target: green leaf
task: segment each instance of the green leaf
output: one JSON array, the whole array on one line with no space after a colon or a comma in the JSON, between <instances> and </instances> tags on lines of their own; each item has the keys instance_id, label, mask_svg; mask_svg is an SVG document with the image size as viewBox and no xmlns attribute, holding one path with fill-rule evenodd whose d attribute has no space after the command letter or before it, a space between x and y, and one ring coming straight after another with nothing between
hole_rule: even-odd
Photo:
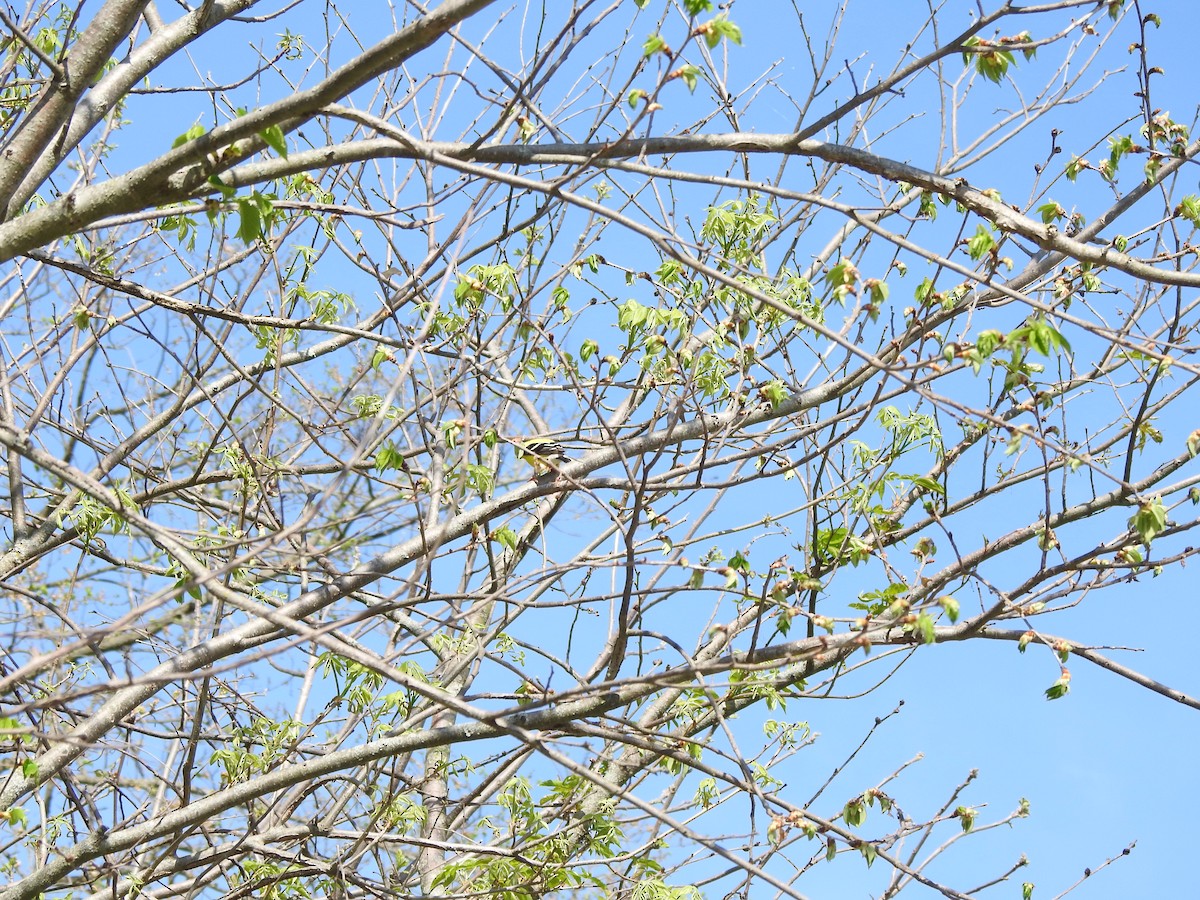
<instances>
[{"instance_id":1,"label":"green leaf","mask_svg":"<svg viewBox=\"0 0 1200 900\"><path fill-rule=\"evenodd\" d=\"M4 816L10 826L19 826L24 827L27 823L27 818L23 809L19 807L10 807L4 814Z\"/></svg>"},{"instance_id":2,"label":"green leaf","mask_svg":"<svg viewBox=\"0 0 1200 900\"><path fill-rule=\"evenodd\" d=\"M1051 351L1051 340L1047 328L1043 327L1045 323L1043 322L1035 326L1033 324L1028 330L1028 340L1031 347L1043 355L1049 356Z\"/></svg>"},{"instance_id":3,"label":"green leaf","mask_svg":"<svg viewBox=\"0 0 1200 900\"><path fill-rule=\"evenodd\" d=\"M714 47L724 39L740 45L742 41L742 34L739 27L724 17L720 16L700 26L698 30L703 36L706 44L710 49Z\"/></svg>"},{"instance_id":4,"label":"green leaf","mask_svg":"<svg viewBox=\"0 0 1200 900\"><path fill-rule=\"evenodd\" d=\"M986 358L991 355L998 346L1004 343L1005 339L1004 335L998 330L990 329L980 333L976 339L976 348L981 355Z\"/></svg>"},{"instance_id":5,"label":"green leaf","mask_svg":"<svg viewBox=\"0 0 1200 900\"><path fill-rule=\"evenodd\" d=\"M1022 43L1033 43L1033 36L1027 31L1016 36L1015 41ZM1036 47L1029 47L1021 51L1026 60L1033 60L1036 56Z\"/></svg>"},{"instance_id":6,"label":"green leaf","mask_svg":"<svg viewBox=\"0 0 1200 900\"><path fill-rule=\"evenodd\" d=\"M453 865L444 865L437 873L432 880L431 887L434 889L451 886L458 876L459 870L457 866Z\"/></svg>"},{"instance_id":7,"label":"green leaf","mask_svg":"<svg viewBox=\"0 0 1200 900\"><path fill-rule=\"evenodd\" d=\"M262 220L258 205L248 198L238 198L237 203L239 218L239 226L236 234L245 244L249 245L254 243L263 236Z\"/></svg>"},{"instance_id":8,"label":"green leaf","mask_svg":"<svg viewBox=\"0 0 1200 900\"><path fill-rule=\"evenodd\" d=\"M1058 350L1071 351L1070 344L1062 333L1044 318L1038 317L1028 320L1023 327L1016 329L1008 335L1008 341L1015 344L1026 343L1033 349L1045 356L1051 356Z\"/></svg>"},{"instance_id":9,"label":"green leaf","mask_svg":"<svg viewBox=\"0 0 1200 900\"><path fill-rule=\"evenodd\" d=\"M1137 430L1136 448L1143 451L1148 441L1161 444L1163 441L1163 436L1161 432L1152 425L1150 421L1143 421L1139 426Z\"/></svg>"},{"instance_id":10,"label":"green leaf","mask_svg":"<svg viewBox=\"0 0 1200 900\"><path fill-rule=\"evenodd\" d=\"M1196 195L1186 195L1175 209L1175 215L1183 218L1190 222L1194 227L1200 227L1200 198Z\"/></svg>"},{"instance_id":11,"label":"green leaf","mask_svg":"<svg viewBox=\"0 0 1200 900\"><path fill-rule=\"evenodd\" d=\"M677 261L669 259L662 262L654 274L660 284L667 286L681 282L683 275L683 265Z\"/></svg>"},{"instance_id":12,"label":"green leaf","mask_svg":"<svg viewBox=\"0 0 1200 900\"><path fill-rule=\"evenodd\" d=\"M172 149L176 148L190 141L197 139L205 134L205 129L198 123L191 126L188 130L176 137L172 144Z\"/></svg>"},{"instance_id":13,"label":"green leaf","mask_svg":"<svg viewBox=\"0 0 1200 900\"><path fill-rule=\"evenodd\" d=\"M1046 700L1055 700L1060 699L1069 693L1069 685L1057 682L1045 691Z\"/></svg>"},{"instance_id":14,"label":"green leaf","mask_svg":"<svg viewBox=\"0 0 1200 900\"><path fill-rule=\"evenodd\" d=\"M217 175L213 174L208 177L207 182L213 187L221 193L224 199L228 200L232 199L237 190L224 184ZM210 204L208 210L208 215L211 222L215 218L216 210L216 206Z\"/></svg>"},{"instance_id":15,"label":"green leaf","mask_svg":"<svg viewBox=\"0 0 1200 900\"><path fill-rule=\"evenodd\" d=\"M395 357L391 350L381 345L376 345L369 364L372 371L378 371L384 361L390 360L395 361Z\"/></svg>"},{"instance_id":16,"label":"green leaf","mask_svg":"<svg viewBox=\"0 0 1200 900\"><path fill-rule=\"evenodd\" d=\"M934 200L931 191L922 191L920 198L917 218L926 218L934 221L937 217L937 206Z\"/></svg>"},{"instance_id":17,"label":"green leaf","mask_svg":"<svg viewBox=\"0 0 1200 900\"><path fill-rule=\"evenodd\" d=\"M869 842L864 842L859 845L859 849L865 860L868 867L870 867L878 855L878 851L875 845Z\"/></svg>"},{"instance_id":18,"label":"green leaf","mask_svg":"<svg viewBox=\"0 0 1200 900\"><path fill-rule=\"evenodd\" d=\"M866 821L866 807L860 798L855 798L847 803L843 811L844 818L848 826L853 827L861 826Z\"/></svg>"},{"instance_id":19,"label":"green leaf","mask_svg":"<svg viewBox=\"0 0 1200 900\"><path fill-rule=\"evenodd\" d=\"M679 78L683 79L689 91L694 93L701 71L698 66L691 64L686 64L668 74L668 79Z\"/></svg>"},{"instance_id":20,"label":"green leaf","mask_svg":"<svg viewBox=\"0 0 1200 900\"><path fill-rule=\"evenodd\" d=\"M668 46L660 34L651 34L646 40L643 45L643 57L649 57L660 52L669 51Z\"/></svg>"},{"instance_id":21,"label":"green leaf","mask_svg":"<svg viewBox=\"0 0 1200 900\"><path fill-rule=\"evenodd\" d=\"M1129 525L1145 545L1149 546L1153 539L1165 530L1167 523L1167 510L1161 499L1157 497L1151 500L1143 502L1138 509L1129 520Z\"/></svg>"},{"instance_id":22,"label":"green leaf","mask_svg":"<svg viewBox=\"0 0 1200 900\"><path fill-rule=\"evenodd\" d=\"M1109 138L1110 152L1109 163L1111 168L1111 172L1115 174L1122 158L1131 152L1134 146L1132 135L1124 135L1116 138Z\"/></svg>"},{"instance_id":23,"label":"green leaf","mask_svg":"<svg viewBox=\"0 0 1200 900\"><path fill-rule=\"evenodd\" d=\"M886 301L889 294L889 288L886 282L872 278L863 283L869 291L871 302L875 304L881 304Z\"/></svg>"},{"instance_id":24,"label":"green leaf","mask_svg":"<svg viewBox=\"0 0 1200 900\"><path fill-rule=\"evenodd\" d=\"M772 409L777 409L790 395L790 391L786 385L780 380L775 380L763 386L759 389L759 393Z\"/></svg>"},{"instance_id":25,"label":"green leaf","mask_svg":"<svg viewBox=\"0 0 1200 900\"><path fill-rule=\"evenodd\" d=\"M996 246L995 238L987 226L980 224L977 228L975 234L967 240L968 253L972 259L977 261L992 251Z\"/></svg>"},{"instance_id":26,"label":"green leaf","mask_svg":"<svg viewBox=\"0 0 1200 900\"><path fill-rule=\"evenodd\" d=\"M926 276L914 291L914 298L923 305L928 303L933 295L933 281Z\"/></svg>"},{"instance_id":27,"label":"green leaf","mask_svg":"<svg viewBox=\"0 0 1200 900\"><path fill-rule=\"evenodd\" d=\"M375 456L375 469L380 472L395 470L402 471L404 467L404 460L403 453L393 443L389 442L378 449Z\"/></svg>"},{"instance_id":28,"label":"green leaf","mask_svg":"<svg viewBox=\"0 0 1200 900\"><path fill-rule=\"evenodd\" d=\"M1135 567L1144 562L1144 556L1140 548L1134 545L1125 545L1116 552L1115 557L1119 563Z\"/></svg>"},{"instance_id":29,"label":"green leaf","mask_svg":"<svg viewBox=\"0 0 1200 900\"><path fill-rule=\"evenodd\" d=\"M927 645L935 643L936 639L934 620L927 612L918 613L915 630L920 637L923 643Z\"/></svg>"},{"instance_id":30,"label":"green leaf","mask_svg":"<svg viewBox=\"0 0 1200 900\"><path fill-rule=\"evenodd\" d=\"M648 322L651 310L631 298L618 307L618 327L631 336L643 328Z\"/></svg>"},{"instance_id":31,"label":"green leaf","mask_svg":"<svg viewBox=\"0 0 1200 900\"><path fill-rule=\"evenodd\" d=\"M972 808L964 806L960 806L956 808L955 814L960 820L962 831L966 833L971 831L977 814L976 810Z\"/></svg>"},{"instance_id":32,"label":"green leaf","mask_svg":"<svg viewBox=\"0 0 1200 900\"><path fill-rule=\"evenodd\" d=\"M825 280L830 286L837 288L856 283L858 279L858 272L856 268L851 262L843 260L831 267L825 274Z\"/></svg>"},{"instance_id":33,"label":"green leaf","mask_svg":"<svg viewBox=\"0 0 1200 900\"><path fill-rule=\"evenodd\" d=\"M1045 225L1066 218L1067 214L1064 208L1058 203L1054 201L1049 201L1036 208L1041 216L1041 220Z\"/></svg>"},{"instance_id":34,"label":"green leaf","mask_svg":"<svg viewBox=\"0 0 1200 900\"><path fill-rule=\"evenodd\" d=\"M1068 694L1071 676L1069 671L1065 666L1061 668L1060 678L1049 688L1045 692L1046 700L1055 700L1060 699Z\"/></svg>"},{"instance_id":35,"label":"green leaf","mask_svg":"<svg viewBox=\"0 0 1200 900\"><path fill-rule=\"evenodd\" d=\"M945 490L942 484L935 479L925 476L917 476L912 479L913 486L921 488L925 491L937 494L940 496L945 496Z\"/></svg>"},{"instance_id":36,"label":"green leaf","mask_svg":"<svg viewBox=\"0 0 1200 900\"><path fill-rule=\"evenodd\" d=\"M502 546L511 551L515 551L518 543L517 534L506 525L496 529L491 532L491 538Z\"/></svg>"},{"instance_id":37,"label":"green leaf","mask_svg":"<svg viewBox=\"0 0 1200 900\"><path fill-rule=\"evenodd\" d=\"M969 65L972 57L974 58L974 65L977 72L994 83L1000 83L1015 60L1012 53L989 41L976 36L968 39L964 45L968 49L963 52L964 65Z\"/></svg>"},{"instance_id":38,"label":"green leaf","mask_svg":"<svg viewBox=\"0 0 1200 900\"><path fill-rule=\"evenodd\" d=\"M857 290L856 286L860 279L860 273L853 263L847 260L841 260L825 273L824 280L833 290L833 296L841 303L845 304L847 295L856 294Z\"/></svg>"},{"instance_id":39,"label":"green leaf","mask_svg":"<svg viewBox=\"0 0 1200 900\"><path fill-rule=\"evenodd\" d=\"M272 125L259 132L259 136L267 143L269 147L282 157L286 158L288 154L286 140L282 128L277 125Z\"/></svg>"},{"instance_id":40,"label":"green leaf","mask_svg":"<svg viewBox=\"0 0 1200 900\"><path fill-rule=\"evenodd\" d=\"M953 623L957 621L959 614L959 603L955 598L948 596L942 596L938 598L938 602L946 613L948 619Z\"/></svg>"}]
</instances>

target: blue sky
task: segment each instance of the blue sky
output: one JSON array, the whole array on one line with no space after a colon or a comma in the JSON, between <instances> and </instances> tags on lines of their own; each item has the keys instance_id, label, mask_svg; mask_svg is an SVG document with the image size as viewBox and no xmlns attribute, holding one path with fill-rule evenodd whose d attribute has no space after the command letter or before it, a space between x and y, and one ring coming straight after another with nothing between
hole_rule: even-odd
<instances>
[{"instance_id":1,"label":"blue sky","mask_svg":"<svg viewBox=\"0 0 1200 900\"><path fill-rule=\"evenodd\" d=\"M1032 815L1012 828L968 843L950 855L956 870L984 877L1027 854L1031 865L983 896L1015 897L1023 879L1039 885L1035 896L1052 896L1136 841L1132 854L1092 877L1072 897L1177 896L1193 880L1189 810L1200 792L1194 749L1200 744L1200 714L1078 660L1072 662L1072 693L1058 702L1047 702L1041 694L1056 674L1046 656L1020 656L1014 644L940 646L918 656L872 695L846 708L830 701L800 712L823 736L826 758L834 761L861 740L863 707L883 716L903 700L903 712L885 725L870 752L852 765L866 783L889 772L896 762L922 752L925 758L900 780L926 785L932 802L975 767L980 773L967 797L988 800L987 818L1010 810L1022 796L1031 800ZM1090 597L1083 615L1062 615L1060 633L1078 641L1136 649L1104 651L1115 659L1195 697L1200 681L1189 621L1197 596L1195 576L1186 568ZM1155 83L1154 105L1191 124L1198 100L1193 73L1194 38L1200 31L1200 5L1168 1L1152 6L1163 18L1162 29L1147 28L1153 61L1166 71ZM1009 153L996 158L981 178L1004 182L1004 194L1023 201L1032 176L1033 148L1052 126L1062 130L1060 164L1123 123L1096 115L1097 105L1086 103L1054 113ZM865 58L852 66L862 80L868 60L890 66L925 4L890 4L882 17L880 4L851 3L837 60L858 48ZM738 5L734 14L745 35L745 56L731 51L730 60L743 72L774 56L790 62L795 36L772 26L772 13L764 5ZM1111 203L1111 193L1082 177L1074 186L1061 182L1051 191L1056 199L1090 213ZM1113 73L1096 90L1122 110L1135 87L1128 73ZM975 3L949 3L942 18L945 35L965 26ZM983 85L999 110L1012 103L1010 86ZM916 148L898 157L926 165L932 147ZM805 16L818 20L840 3L807 5ZM1189 430L1197 423L1188 417L1174 427ZM903 103L905 113L919 112L920 103ZM893 140L884 154L902 154ZM827 887L836 892L838 875L830 876ZM1130 27L1114 45L1124 49ZM960 886L972 883L966 875L951 882ZM988 105L972 104L976 116Z\"/></svg>"},{"instance_id":2,"label":"blue sky","mask_svg":"<svg viewBox=\"0 0 1200 900\"><path fill-rule=\"evenodd\" d=\"M1191 760L1200 738L1198 713L1075 660L1071 694L1060 702L1046 702L1042 692L1058 676L1057 663L1046 651L1020 655L1012 643L974 643L925 649L873 693L855 701L793 702L787 712L822 734L815 746L786 764L779 775L800 793L853 751L873 718L903 704L829 790L849 796L889 774L899 762L924 753L897 781L907 796L920 795L929 811L974 768L980 773L963 802L988 804L981 820L998 817L1028 797L1033 815L1012 827L961 844L934 869L958 886L988 879L1026 853L1031 864L993 894L1016 897L1021 880L1036 882L1039 896L1052 896L1135 841L1137 849L1079 889L1076 897L1171 895L1191 879L1187 831L1189 803L1200 785ZM1089 597L1083 615L1062 614L1061 635L1080 641L1133 649L1107 652L1143 672L1186 691L1200 691L1186 621L1196 593L1185 569ZM1114 52L1106 59L1107 77L1089 74L1082 83L1120 112L1110 119L1098 114L1095 101L1060 109L1013 141L1009 149L966 171L973 184L996 187L1022 206L1046 194L1091 216L1111 202L1111 194L1095 178L1034 189L1033 166L1049 151L1051 127L1062 131L1057 140L1064 150L1047 169L1060 168L1072 152L1096 156L1107 135L1130 129L1132 74L1115 70L1137 60ZM729 15L743 29L743 46L720 51L727 56L731 87L768 79L741 122L746 131L785 132L795 127L795 108L784 94L788 84L803 83L807 63L795 27L780 28L776 4L738 3ZM850 3L831 67L833 80L814 109L830 108L894 65L925 14L925 4L896 4ZM1166 71L1155 83L1154 103L1190 123L1196 103L1187 41L1200 31L1200 9L1189 2L1160 4L1165 27L1149 32L1153 57ZM932 166L940 150L936 98L920 81L891 103L870 125L875 151L920 166ZM980 131L1014 105L1013 86L976 81L960 125L965 135ZM694 112L680 84L673 85L653 123L654 132L667 132ZM859 859L816 868L800 886L811 895L834 894L848 867L859 871ZM517 35L522 17L510 16L492 32L490 21L469 26L489 50ZM970 24L975 2L950 2L938 15L942 39ZM837 4L809 4L803 12L811 35L827 35ZM1050 53L1017 67L1022 86L1051 71ZM1026 497L1008 509L1014 521L1023 521L1037 508ZM689 159L689 169L723 171L725 160ZM443 58L436 48L410 67L415 73ZM757 158L750 165L769 178L779 163ZM712 189L694 189L697 222L704 197L719 197ZM372 31L357 8L349 23L362 34ZM771 544L756 545L755 560L770 559ZM729 807L729 830L740 831L735 804ZM1195 424L1184 421L1163 426L1186 434ZM945 63L948 78L958 78L956 56ZM566 522L557 538L569 541L576 526ZM1018 268L1026 261L1013 249ZM946 229L958 223L947 214ZM452 112L446 126L459 124Z\"/></svg>"},{"instance_id":3,"label":"blue sky","mask_svg":"<svg viewBox=\"0 0 1200 900\"><path fill-rule=\"evenodd\" d=\"M1037 883L1036 898L1053 896L1136 841L1132 854L1093 876L1074 897L1173 896L1193 880L1188 825L1200 782L1193 759L1200 737L1200 715L1076 658L1070 695L1051 703L1042 694L1060 672L1054 655L1036 646L1022 656L1013 642L973 642L921 648L897 673L863 698L791 701L785 715L821 734L814 745L777 767L788 799L799 802L853 754L826 794L843 800L886 778L902 763L922 754L894 783L914 819L931 813L973 769L980 773L960 802L986 806L980 822L992 821L1029 799L1031 817L961 843L933 867L933 873L960 887L988 880L1025 853L1031 864L988 895L1018 897L1021 880ZM1095 177L1066 182L1060 169L1073 152L1100 159L1107 136L1137 129L1132 56L1122 51L1138 31L1131 12L1101 65L1082 80L1086 101L1054 111L989 159L964 170L973 186L998 188L1011 203L1036 206L1048 196L1091 217L1112 203L1112 191ZM1179 568L1088 596L1081 608L1046 617L1044 627L1076 642L1105 647L1104 653L1190 695L1200 693L1189 615L1197 594L1190 569ZM797 124L788 92L804 85L807 62L791 10L780 28L780 4L739 2L729 12L744 34L742 46L722 47L731 88L759 93L739 114L744 131L788 132ZM896 64L927 11L924 4L851 1L816 113L831 108ZM1197 105L1190 44L1200 32L1200 4L1179 0L1158 5L1164 27L1147 29L1152 59L1165 71L1154 79L1153 105L1192 125ZM268 49L286 24L319 47L325 27L340 35L342 24L319 18L324 6L306 2L290 18L243 27L244 44L222 35L197 46L188 65L179 60L157 75L163 83L190 83L199 71L220 84L241 72L254 44ZM114 168L153 158L196 121L208 128L231 112L213 108L198 94L154 94L129 101L130 128L115 135ZM941 152L935 84L930 78L887 100L864 137L879 154L931 168ZM864 876L860 858L848 853L831 866L817 866L798 886L809 896L863 896L880 891L884 867ZM514 68L534 52L521 15L471 22L466 31ZM981 133L1016 105L1016 87L976 79L959 124L964 134ZM740 505L712 518L712 528L744 524L762 512L791 508L804 502L798 484L746 493ZM1027 491L955 527L986 534L1037 517L1038 497ZM677 82L668 87L649 129L668 134L710 100L701 90L694 98ZM315 270L314 281L372 296L380 284L331 256ZM566 548L581 544L604 515L581 504L580 518L559 518L547 538ZM795 267L811 261L840 222L823 213L789 252ZM678 230L697 229L706 204L730 197L711 186L678 186L679 207L693 210ZM573 346L589 336L613 346L621 339L606 319L584 313L561 333ZM364 39L393 27L383 4L354 6L349 23ZM454 141L468 125L475 101L466 89L431 137ZM798 540L781 526L767 536L747 538L757 569ZM975 2L951 0L937 17L943 39L970 23ZM746 805L733 802L705 823L710 831L744 834ZM266 76L233 92L246 106L275 99L283 83ZM941 249L961 220L949 212L913 234ZM1057 57L1049 52L1017 66L1020 85L1049 77ZM842 602L875 585L879 572L869 566L838 583ZM809 33L820 44L839 3L803 10ZM653 24L654 0L624 35L613 26L610 42L640 42ZM643 246L623 249L610 235L607 243L628 254L612 260L630 268L654 267L655 252ZM440 43L407 66L414 80L443 66L445 48ZM1158 426L1176 444L1198 424L1179 409ZM526 637L556 639L570 616L564 611L532 628ZM621 277L602 271L592 285L615 296L637 293ZM893 282L893 304L904 306L923 273L916 271ZM547 400L546 416L566 432L576 418L568 404ZM727 160L698 157L683 161L690 171L724 172ZM563 96L590 77L594 70L584 67L561 74ZM672 606L660 611L662 625L702 629ZM751 178L772 178L780 163L764 157L750 162ZM871 178L866 187L843 183L841 198L869 203ZM369 233L364 239L382 267L395 252ZM1069 536L1082 545L1112 533L1089 524ZM1072 415L1102 415L1102 397L1072 406ZM875 719L896 709L861 752L854 753ZM586 113L563 121L575 138L585 134ZM945 79L959 80L963 62L956 55L945 62ZM419 255L424 236L414 232L397 243ZM313 81L304 59L292 68L297 85ZM834 688L852 694L867 684L850 675ZM1013 570L1036 564L1036 555L1024 550L1014 558ZM384 184L406 164L383 163L379 180ZM801 843L788 848L798 861L820 848ZM889 830L875 810L862 830ZM448 221L463 211L452 196L443 210ZM482 96L491 84L486 73L472 71ZM164 284L179 275L169 260L162 262ZM583 228L583 214L571 214L563 229ZM802 183L803 162L792 160L788 170ZM335 63L354 51L339 40ZM1034 163L1048 160L1045 176L1035 178ZM1158 458L1150 452L1138 462L1152 469ZM788 863L778 858L772 870L787 875ZM365 90L356 99L366 106L377 101ZM1015 321L1025 314L1016 308L1002 312ZM869 258L886 269L887 252ZM1048 159L1052 139L1064 152ZM848 878L860 893L842 893ZM729 130L718 118L709 131ZM782 264L774 247L768 265ZM438 289L452 289L452 272ZM1026 259L1012 248L1018 269Z\"/></svg>"}]
</instances>

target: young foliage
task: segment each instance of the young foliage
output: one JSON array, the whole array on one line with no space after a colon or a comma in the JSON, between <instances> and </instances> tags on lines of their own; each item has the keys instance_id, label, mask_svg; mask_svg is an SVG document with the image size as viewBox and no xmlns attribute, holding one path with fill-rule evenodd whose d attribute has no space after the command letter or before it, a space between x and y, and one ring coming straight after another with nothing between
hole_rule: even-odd
<instances>
[{"instance_id":1,"label":"young foliage","mask_svg":"<svg viewBox=\"0 0 1200 900\"><path fill-rule=\"evenodd\" d=\"M684 0L392 3L230 1L210 4L9 4L0 45L0 193L2 532L0 739L11 763L0 781L2 900L43 897L410 897L687 899L731 897L966 895L1014 876L988 861L1001 824L1026 846L1085 846L1129 797L1168 811L1191 745L1176 728L1134 778L1087 724L1147 720L1137 739L1197 706L1161 622L1186 622L1200 508L1197 226L1189 62L1165 39L1200 31L1200 7L1058 0L935 5ZM1031 764L1027 738L1058 728L1059 754L1106 785L1100 797ZM1059 814L1031 820L1026 800L999 814L992 773L1004 767ZM1062 853L1033 857L1020 893L1070 894ZM1170 859L1134 871L1138 896L1177 894L1187 867ZM1118 827L1161 840L1158 824L1129 812ZM1113 678L1154 694L1148 720ZM987 731L1001 708L1022 727Z\"/></svg>"}]
</instances>

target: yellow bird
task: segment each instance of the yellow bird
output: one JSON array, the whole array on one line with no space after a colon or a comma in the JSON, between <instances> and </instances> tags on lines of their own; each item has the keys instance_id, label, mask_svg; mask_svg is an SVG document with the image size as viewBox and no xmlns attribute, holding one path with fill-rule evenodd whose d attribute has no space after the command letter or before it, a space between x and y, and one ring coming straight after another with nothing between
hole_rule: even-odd
<instances>
[{"instance_id":1,"label":"yellow bird","mask_svg":"<svg viewBox=\"0 0 1200 900\"><path fill-rule=\"evenodd\" d=\"M553 439L535 436L515 438L511 442L519 459L530 465L534 470L536 478L558 469L558 464L571 462L559 442Z\"/></svg>"}]
</instances>

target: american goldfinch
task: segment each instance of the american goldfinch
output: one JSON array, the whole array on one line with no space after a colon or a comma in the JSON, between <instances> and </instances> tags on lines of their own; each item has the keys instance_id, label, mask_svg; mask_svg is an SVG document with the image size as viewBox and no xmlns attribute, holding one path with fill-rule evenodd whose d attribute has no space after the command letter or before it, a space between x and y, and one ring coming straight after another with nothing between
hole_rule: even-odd
<instances>
[{"instance_id":1,"label":"american goldfinch","mask_svg":"<svg viewBox=\"0 0 1200 900\"><path fill-rule=\"evenodd\" d=\"M519 459L533 467L536 477L558 469L558 464L570 461L559 442L553 439L533 436L514 439L512 443Z\"/></svg>"}]
</instances>

